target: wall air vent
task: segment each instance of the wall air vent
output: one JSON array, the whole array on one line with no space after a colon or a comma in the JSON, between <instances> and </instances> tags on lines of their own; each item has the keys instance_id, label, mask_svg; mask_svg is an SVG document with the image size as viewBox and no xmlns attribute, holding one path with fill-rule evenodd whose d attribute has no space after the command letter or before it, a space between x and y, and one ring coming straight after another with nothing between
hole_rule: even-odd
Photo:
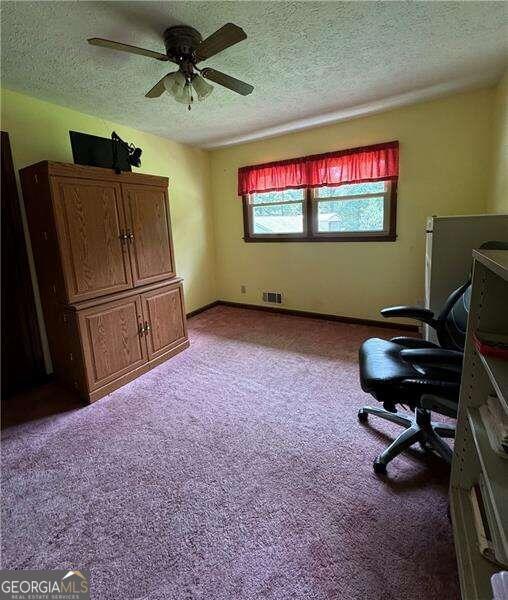
<instances>
[{"instance_id":1,"label":"wall air vent","mask_svg":"<svg viewBox=\"0 0 508 600\"><path fill-rule=\"evenodd\" d=\"M282 304L282 293L278 292L269 292L265 291L262 295L263 299L264 302L278 304Z\"/></svg>"}]
</instances>

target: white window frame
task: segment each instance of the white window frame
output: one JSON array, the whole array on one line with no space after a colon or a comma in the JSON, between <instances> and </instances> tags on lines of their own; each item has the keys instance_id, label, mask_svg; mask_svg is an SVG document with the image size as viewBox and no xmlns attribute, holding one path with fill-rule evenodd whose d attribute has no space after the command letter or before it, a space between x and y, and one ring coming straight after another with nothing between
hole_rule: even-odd
<instances>
[{"instance_id":1,"label":"white window frame","mask_svg":"<svg viewBox=\"0 0 508 600\"><path fill-rule=\"evenodd\" d=\"M336 196L318 197L319 190L324 188L315 188L311 190L312 204L312 230L314 236L325 237L356 237L360 236L377 237L384 237L390 234L390 219L392 192L392 182L388 180L384 180L385 188L384 192L380 192L364 194L356 194ZM383 197L383 229L374 231L370 230L361 230L342 232L343 231L323 232L318 230L319 222L318 216L319 202L336 202L345 201L358 200ZM331 187L340 187L338 186L328 186Z\"/></svg>"},{"instance_id":2,"label":"white window frame","mask_svg":"<svg viewBox=\"0 0 508 600\"><path fill-rule=\"evenodd\" d=\"M248 228L250 237L257 238L277 239L292 238L303 238L307 236L308 230L308 223L306 205L306 190L303 188L303 195L301 200L285 200L278 202L265 202L257 204L253 203L252 200L254 194L249 194L247 197L248 221ZM274 233L267 233L263 234L254 232L254 208L259 207L274 206L289 205L291 204L300 204L302 207L302 232Z\"/></svg>"}]
</instances>

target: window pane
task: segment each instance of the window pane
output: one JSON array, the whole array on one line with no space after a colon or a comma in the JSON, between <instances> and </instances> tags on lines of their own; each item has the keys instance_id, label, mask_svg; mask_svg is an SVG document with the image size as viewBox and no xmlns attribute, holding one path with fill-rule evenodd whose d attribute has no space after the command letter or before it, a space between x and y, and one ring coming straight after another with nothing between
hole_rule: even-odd
<instances>
[{"instance_id":1,"label":"window pane","mask_svg":"<svg viewBox=\"0 0 508 600\"><path fill-rule=\"evenodd\" d=\"M356 184L346 184L335 187L328 187L316 188L316 197L322 198L342 196L351 196L361 194L384 193L386 186L386 181L381 181L379 182L371 182Z\"/></svg>"},{"instance_id":2,"label":"window pane","mask_svg":"<svg viewBox=\"0 0 508 600\"><path fill-rule=\"evenodd\" d=\"M335 201L320 201L318 204L318 232L354 232L383 231L384 219L384 198L382 197L364 199Z\"/></svg>"},{"instance_id":3,"label":"window pane","mask_svg":"<svg viewBox=\"0 0 508 600\"><path fill-rule=\"evenodd\" d=\"M287 201L301 201L304 199L305 191L304 189L291 189L282 191L259 193L253 194L249 197L252 204L260 204Z\"/></svg>"},{"instance_id":4,"label":"window pane","mask_svg":"<svg viewBox=\"0 0 508 600\"><path fill-rule=\"evenodd\" d=\"M290 204L266 206L257 206L253 208L253 234L260 234L303 233L303 207L302 203L296 203Z\"/></svg>"}]
</instances>

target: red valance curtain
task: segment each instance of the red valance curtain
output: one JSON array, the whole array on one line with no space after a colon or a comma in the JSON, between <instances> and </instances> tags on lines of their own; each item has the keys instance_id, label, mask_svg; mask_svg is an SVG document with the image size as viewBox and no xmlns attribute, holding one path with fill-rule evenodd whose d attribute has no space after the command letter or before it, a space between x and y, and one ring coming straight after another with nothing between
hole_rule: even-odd
<instances>
[{"instance_id":1,"label":"red valance curtain","mask_svg":"<svg viewBox=\"0 0 508 600\"><path fill-rule=\"evenodd\" d=\"M399 145L398 140L386 143L346 150L251 166L242 167L238 171L238 195L242 196L247 194L282 190L296 188L330 186L348 183L358 183L376 181L389 179L394 180L398 178L399 156Z\"/></svg>"}]
</instances>

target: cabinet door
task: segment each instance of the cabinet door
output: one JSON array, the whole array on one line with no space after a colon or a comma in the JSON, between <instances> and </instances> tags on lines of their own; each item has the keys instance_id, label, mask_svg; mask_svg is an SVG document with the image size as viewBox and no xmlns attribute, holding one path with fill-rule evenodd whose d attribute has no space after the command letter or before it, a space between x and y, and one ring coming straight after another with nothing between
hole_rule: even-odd
<instances>
[{"instance_id":1,"label":"cabinet door","mask_svg":"<svg viewBox=\"0 0 508 600\"><path fill-rule=\"evenodd\" d=\"M146 340L142 330L142 310L140 296L132 296L126 298L79 311L78 317L83 347L89 389L94 390L127 373L147 362Z\"/></svg>"},{"instance_id":2,"label":"cabinet door","mask_svg":"<svg viewBox=\"0 0 508 600\"><path fill-rule=\"evenodd\" d=\"M127 226L130 234L129 245L131 260L133 280L135 286L147 284L175 276L174 269L168 199L167 193L164 189L140 185L122 185Z\"/></svg>"},{"instance_id":3,"label":"cabinet door","mask_svg":"<svg viewBox=\"0 0 508 600\"><path fill-rule=\"evenodd\" d=\"M125 229L121 190L120 185L115 183L62 177L56 177L52 181L54 200L55 215L69 302L84 300L131 288L132 280L127 243L121 236Z\"/></svg>"},{"instance_id":4,"label":"cabinet door","mask_svg":"<svg viewBox=\"0 0 508 600\"><path fill-rule=\"evenodd\" d=\"M187 339L186 320L184 309L183 293L182 284L177 284L163 287L141 295L145 325L148 355L150 360L169 351L183 341Z\"/></svg>"}]
</instances>

